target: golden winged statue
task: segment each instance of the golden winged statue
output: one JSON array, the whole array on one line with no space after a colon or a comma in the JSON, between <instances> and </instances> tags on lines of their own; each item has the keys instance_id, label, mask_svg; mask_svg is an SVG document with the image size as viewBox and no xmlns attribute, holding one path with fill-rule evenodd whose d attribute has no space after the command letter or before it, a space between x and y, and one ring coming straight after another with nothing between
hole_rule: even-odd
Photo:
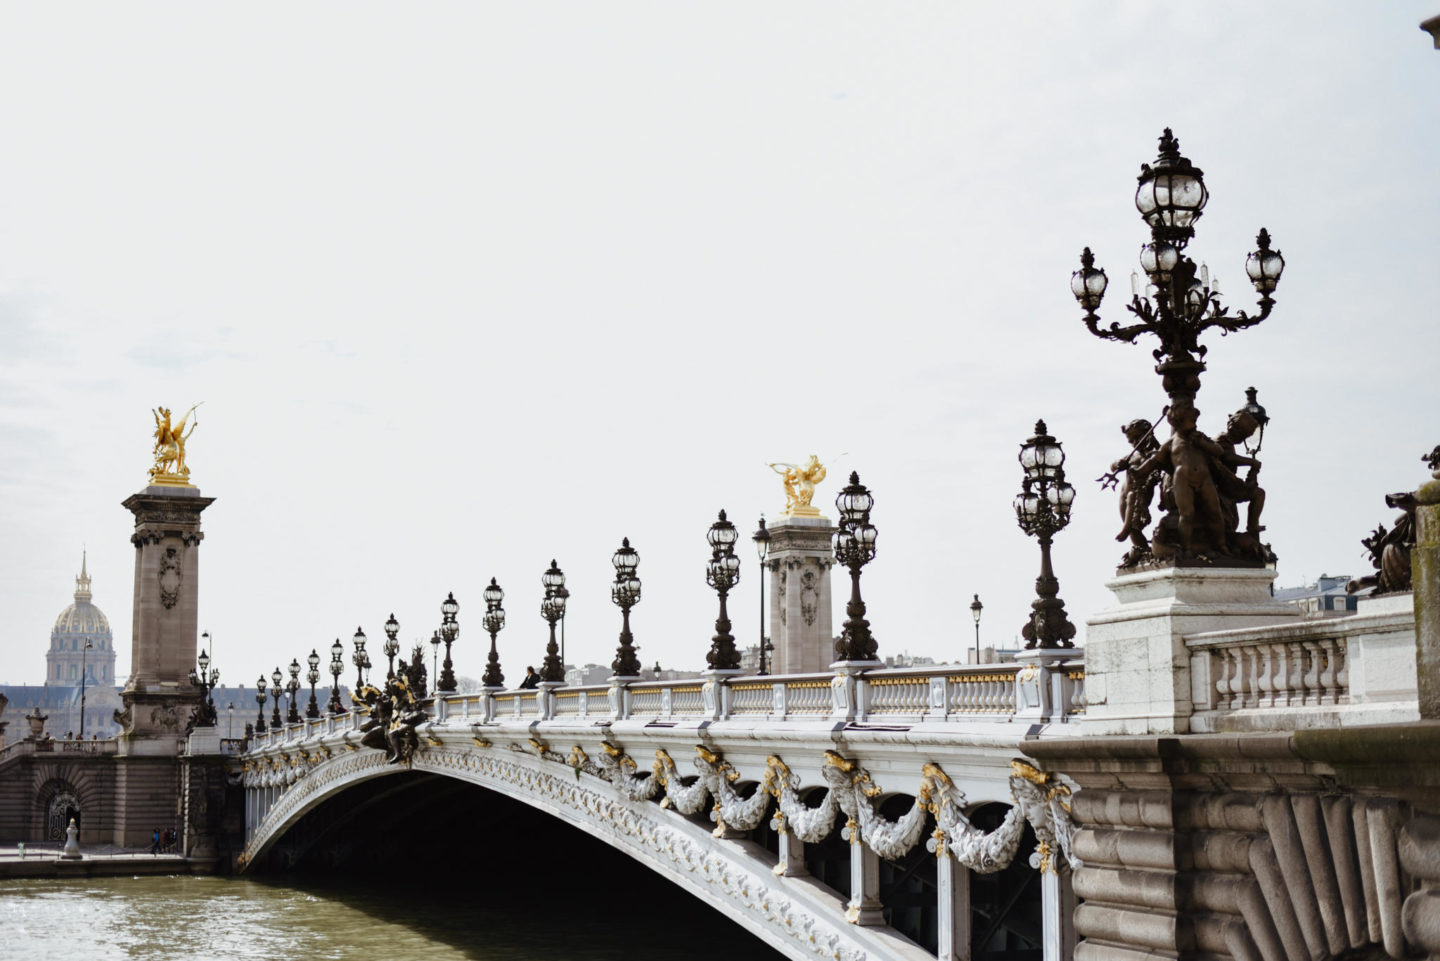
<instances>
[{"instance_id":1,"label":"golden winged statue","mask_svg":"<svg viewBox=\"0 0 1440 961\"><path fill-rule=\"evenodd\" d=\"M800 465L782 462L767 464L771 469L782 475L786 496L786 505L781 516L819 517L821 512L811 504L814 494L816 485L825 479L826 471L816 455L812 454L804 464Z\"/></svg>"},{"instance_id":2,"label":"golden winged statue","mask_svg":"<svg viewBox=\"0 0 1440 961\"><path fill-rule=\"evenodd\" d=\"M198 423L198 417L191 421L191 416L201 404L197 403L184 413L178 424L172 424L172 414L171 409L161 406L152 411L155 421L154 465L149 471L150 483L155 485L184 486L188 487L190 471L185 461L185 443Z\"/></svg>"}]
</instances>

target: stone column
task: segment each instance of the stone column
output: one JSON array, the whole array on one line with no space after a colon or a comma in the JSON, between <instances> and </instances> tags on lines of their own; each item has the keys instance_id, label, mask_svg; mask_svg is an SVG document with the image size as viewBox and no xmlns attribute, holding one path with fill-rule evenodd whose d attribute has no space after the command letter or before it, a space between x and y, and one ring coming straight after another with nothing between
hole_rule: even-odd
<instances>
[{"instance_id":1,"label":"stone column","mask_svg":"<svg viewBox=\"0 0 1440 961\"><path fill-rule=\"evenodd\" d=\"M859 825L852 821L841 832L850 843L851 861L851 897L846 910L846 919L849 923L864 926L884 926L883 906L878 896L879 884L879 859L877 854L862 842Z\"/></svg>"},{"instance_id":2,"label":"stone column","mask_svg":"<svg viewBox=\"0 0 1440 961\"><path fill-rule=\"evenodd\" d=\"M1122 575L1107 583L1119 602L1088 619L1085 646L1087 707L1082 727L1087 734L1163 734L1188 732L1190 716L1193 711L1190 657L1183 638L1192 633L1274 624L1301 618L1300 608L1274 600L1269 589L1276 573L1258 569L1169 568Z\"/></svg>"},{"instance_id":3,"label":"stone column","mask_svg":"<svg viewBox=\"0 0 1440 961\"><path fill-rule=\"evenodd\" d=\"M1051 852L1048 862L1041 863L1042 915L1042 961L1071 961L1075 953L1074 915L1076 906L1072 875L1060 852Z\"/></svg>"},{"instance_id":4,"label":"stone column","mask_svg":"<svg viewBox=\"0 0 1440 961\"><path fill-rule=\"evenodd\" d=\"M199 690L187 681L197 653L199 545L202 539L199 514L214 501L193 487L151 486L122 502L135 516L136 527L131 539L136 548L132 630L132 672L121 695L126 720L123 738L174 738L182 731Z\"/></svg>"},{"instance_id":5,"label":"stone column","mask_svg":"<svg viewBox=\"0 0 1440 961\"><path fill-rule=\"evenodd\" d=\"M774 648L772 673L777 674L818 673L825 671L834 659L830 570L835 562L830 539L835 529L827 517L782 516L770 529L771 539L766 564L770 573L769 596L770 637Z\"/></svg>"},{"instance_id":6,"label":"stone column","mask_svg":"<svg viewBox=\"0 0 1440 961\"><path fill-rule=\"evenodd\" d=\"M926 845L937 856L937 961L969 961L971 954L970 870L959 864L945 846L948 840L938 832Z\"/></svg>"}]
</instances>

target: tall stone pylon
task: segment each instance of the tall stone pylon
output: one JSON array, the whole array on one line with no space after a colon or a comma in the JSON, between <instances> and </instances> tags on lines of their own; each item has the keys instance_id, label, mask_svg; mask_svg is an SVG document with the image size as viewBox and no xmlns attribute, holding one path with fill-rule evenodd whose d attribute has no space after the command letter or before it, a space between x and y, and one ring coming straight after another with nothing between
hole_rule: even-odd
<instances>
[{"instance_id":1,"label":"tall stone pylon","mask_svg":"<svg viewBox=\"0 0 1440 961\"><path fill-rule=\"evenodd\" d=\"M135 516L135 531L130 539L136 550L133 604L131 673L122 692L122 737L126 740L154 738L165 740L182 736L200 691L189 679L197 654L200 523L200 514L213 502L189 482L189 470L184 463L187 415L172 429L169 410L162 407L156 413L156 465L150 472L150 484L122 503Z\"/></svg>"},{"instance_id":2,"label":"tall stone pylon","mask_svg":"<svg viewBox=\"0 0 1440 961\"><path fill-rule=\"evenodd\" d=\"M835 560L830 539L836 528L812 503L816 486L826 478L826 469L814 454L800 464L780 462L767 465L783 477L787 505L770 529L769 548L765 563L771 574L769 594L770 614L769 634L774 649L773 672L777 674L814 673L826 671L834 659L830 570Z\"/></svg>"}]
</instances>

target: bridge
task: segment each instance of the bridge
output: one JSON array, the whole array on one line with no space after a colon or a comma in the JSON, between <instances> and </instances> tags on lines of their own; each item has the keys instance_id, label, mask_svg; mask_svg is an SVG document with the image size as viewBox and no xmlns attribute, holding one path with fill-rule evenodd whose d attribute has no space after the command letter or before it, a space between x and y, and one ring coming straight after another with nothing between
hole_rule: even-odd
<instances>
[{"instance_id":1,"label":"bridge","mask_svg":"<svg viewBox=\"0 0 1440 961\"><path fill-rule=\"evenodd\" d=\"M361 745L362 711L307 721L258 734L242 759L246 817L242 870L284 868L338 824L334 816L312 817L327 802L376 779L419 773L463 781L523 802L604 841L732 918L789 958L949 959L971 957L971 921L970 878L1011 869L1036 876L983 920L998 943L1044 944L1045 958L1069 957L1074 944L1061 863L1071 857L1067 786L1025 762L1019 746L1028 738L1070 738L1084 710L1084 666L1077 652L1039 662L768 677L721 675L692 680L443 696L424 703L433 717L418 727L419 747L405 760Z\"/></svg>"}]
</instances>

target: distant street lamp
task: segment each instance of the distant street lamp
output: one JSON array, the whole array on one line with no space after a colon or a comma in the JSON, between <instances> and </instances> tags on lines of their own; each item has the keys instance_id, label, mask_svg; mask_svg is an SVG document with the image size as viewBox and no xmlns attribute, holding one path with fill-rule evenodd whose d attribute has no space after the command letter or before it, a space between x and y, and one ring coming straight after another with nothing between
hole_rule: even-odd
<instances>
[{"instance_id":1,"label":"distant street lamp","mask_svg":"<svg viewBox=\"0 0 1440 961\"><path fill-rule=\"evenodd\" d=\"M642 670L638 660L629 621L630 610L641 598L641 581L637 573L640 558L637 551L631 547L628 537L623 539L622 546L612 555L612 563L616 571L615 580L612 586L612 601L622 609L622 627L616 656L611 665L614 675L622 677L638 677Z\"/></svg>"},{"instance_id":2,"label":"distant street lamp","mask_svg":"<svg viewBox=\"0 0 1440 961\"><path fill-rule=\"evenodd\" d=\"M716 621L716 631L707 655L707 664L713 670L735 670L740 668L740 656L735 647L726 605L729 591L740 581L740 559L734 555L734 545L738 537L738 532L732 523L728 521L725 510L720 510L717 521L707 531L707 541L712 550L712 556L707 565L706 578L707 584L717 591L719 602L719 615Z\"/></svg>"},{"instance_id":3,"label":"distant street lamp","mask_svg":"<svg viewBox=\"0 0 1440 961\"><path fill-rule=\"evenodd\" d=\"M499 661L497 649L497 634L505 626L505 613L502 605L504 593L493 577L490 584L482 594L487 608L483 620L484 629L489 633L491 641L487 664L481 683L488 688L503 688L504 678Z\"/></svg>"},{"instance_id":4,"label":"distant street lamp","mask_svg":"<svg viewBox=\"0 0 1440 961\"><path fill-rule=\"evenodd\" d=\"M430 644L432 648L432 668L430 673L430 677L435 689L438 691L439 675L439 661L438 654L441 641L440 635L438 629L432 632L432 636L430 640Z\"/></svg>"},{"instance_id":5,"label":"distant street lamp","mask_svg":"<svg viewBox=\"0 0 1440 961\"><path fill-rule=\"evenodd\" d=\"M85 728L86 688L87 679L86 672L86 652L93 648L93 643L88 637L82 649L81 693L80 703L81 709L81 714L79 727L80 739L83 740Z\"/></svg>"},{"instance_id":6,"label":"distant street lamp","mask_svg":"<svg viewBox=\"0 0 1440 961\"><path fill-rule=\"evenodd\" d=\"M312 653L307 658L308 669L306 678L310 686L310 696L305 716L311 719L320 718L320 712L316 695L316 686L320 678L319 666L321 659L316 649L312 649Z\"/></svg>"},{"instance_id":7,"label":"distant street lamp","mask_svg":"<svg viewBox=\"0 0 1440 961\"><path fill-rule=\"evenodd\" d=\"M835 653L838 661L872 661L877 659L877 645L865 618L866 608L860 593L860 569L875 556L877 532L869 518L874 499L866 487L860 483L857 472L851 471L848 485L837 494L836 505L839 516L838 528L833 535L833 548L837 560L849 568L852 582L851 597L846 607L847 619L843 626L840 638L835 645Z\"/></svg>"},{"instance_id":8,"label":"distant street lamp","mask_svg":"<svg viewBox=\"0 0 1440 961\"><path fill-rule=\"evenodd\" d=\"M974 594L974 599L970 607L975 627L975 662L977 665L981 662L980 653L981 649L980 644L980 635L979 628L983 606L978 597L978 594Z\"/></svg>"},{"instance_id":9,"label":"distant street lamp","mask_svg":"<svg viewBox=\"0 0 1440 961\"><path fill-rule=\"evenodd\" d=\"M288 724L295 724L301 722L301 716L297 707L297 693L301 686L299 676L301 668L297 659L293 659L288 668L290 677L285 689L289 692L289 706L286 719Z\"/></svg>"},{"instance_id":10,"label":"distant street lamp","mask_svg":"<svg viewBox=\"0 0 1440 961\"><path fill-rule=\"evenodd\" d=\"M550 568L542 574L542 584L546 591L541 607L541 615L549 624L549 639L539 675L541 682L560 683L565 682L565 671L558 647L555 626L564 617L569 594L565 589L565 576L553 558Z\"/></svg>"},{"instance_id":11,"label":"distant street lamp","mask_svg":"<svg viewBox=\"0 0 1440 961\"><path fill-rule=\"evenodd\" d=\"M440 633L444 643L446 655L436 689L437 693L453 693L457 686L452 663L451 648L459 633L457 617L459 605L451 591L442 605L442 621Z\"/></svg>"},{"instance_id":12,"label":"distant street lamp","mask_svg":"<svg viewBox=\"0 0 1440 961\"><path fill-rule=\"evenodd\" d=\"M1064 454L1059 442L1049 434L1042 419L1035 424L1035 434L1021 448L1019 459L1024 471L1022 490L1014 502L1019 526L1029 535L1037 538L1041 548L1041 572L1036 581L1037 599L1032 602L1032 614L1022 631L1026 649L1070 648L1077 629L1069 621L1062 601L1058 597L1058 581L1054 575L1051 562L1051 543L1054 535L1068 524L1075 491L1066 481L1063 468Z\"/></svg>"},{"instance_id":13,"label":"distant street lamp","mask_svg":"<svg viewBox=\"0 0 1440 961\"><path fill-rule=\"evenodd\" d=\"M264 709L266 701L266 691L267 683L263 673L257 678L257 691L255 698L259 706L259 712L255 728L256 733L261 734L266 732L265 714Z\"/></svg>"},{"instance_id":14,"label":"distant street lamp","mask_svg":"<svg viewBox=\"0 0 1440 961\"><path fill-rule=\"evenodd\" d=\"M234 702L229 702L227 709L227 739L233 739L233 723L235 707Z\"/></svg>"},{"instance_id":15,"label":"distant street lamp","mask_svg":"<svg viewBox=\"0 0 1440 961\"><path fill-rule=\"evenodd\" d=\"M382 651L388 658L387 679L393 679L395 675L394 666L394 660L399 650L398 636L399 626L393 612L383 626L386 638L382 645Z\"/></svg>"},{"instance_id":16,"label":"distant street lamp","mask_svg":"<svg viewBox=\"0 0 1440 961\"><path fill-rule=\"evenodd\" d=\"M283 675L278 665L271 674L272 686L273 707L271 719L271 727L277 730L284 726L279 708L279 703L283 690Z\"/></svg>"},{"instance_id":17,"label":"distant street lamp","mask_svg":"<svg viewBox=\"0 0 1440 961\"><path fill-rule=\"evenodd\" d=\"M332 690L328 708L329 713L337 715L346 712L339 695L339 678L344 669L343 653L344 649L341 641L337 638L331 648L331 655L330 671L332 675Z\"/></svg>"},{"instance_id":18,"label":"distant street lamp","mask_svg":"<svg viewBox=\"0 0 1440 961\"><path fill-rule=\"evenodd\" d=\"M766 559L768 555L771 536L766 525L765 518L761 515L758 528L752 537L755 544L759 563L760 589L760 623L758 675L764 676L770 673L767 664L767 650L770 645L766 634L765 603L766 598L765 587Z\"/></svg>"},{"instance_id":19,"label":"distant street lamp","mask_svg":"<svg viewBox=\"0 0 1440 961\"><path fill-rule=\"evenodd\" d=\"M365 649L367 638L362 628L358 627L352 640L353 644L352 662L357 670L356 693L364 686L363 670L369 666L369 659Z\"/></svg>"}]
</instances>

